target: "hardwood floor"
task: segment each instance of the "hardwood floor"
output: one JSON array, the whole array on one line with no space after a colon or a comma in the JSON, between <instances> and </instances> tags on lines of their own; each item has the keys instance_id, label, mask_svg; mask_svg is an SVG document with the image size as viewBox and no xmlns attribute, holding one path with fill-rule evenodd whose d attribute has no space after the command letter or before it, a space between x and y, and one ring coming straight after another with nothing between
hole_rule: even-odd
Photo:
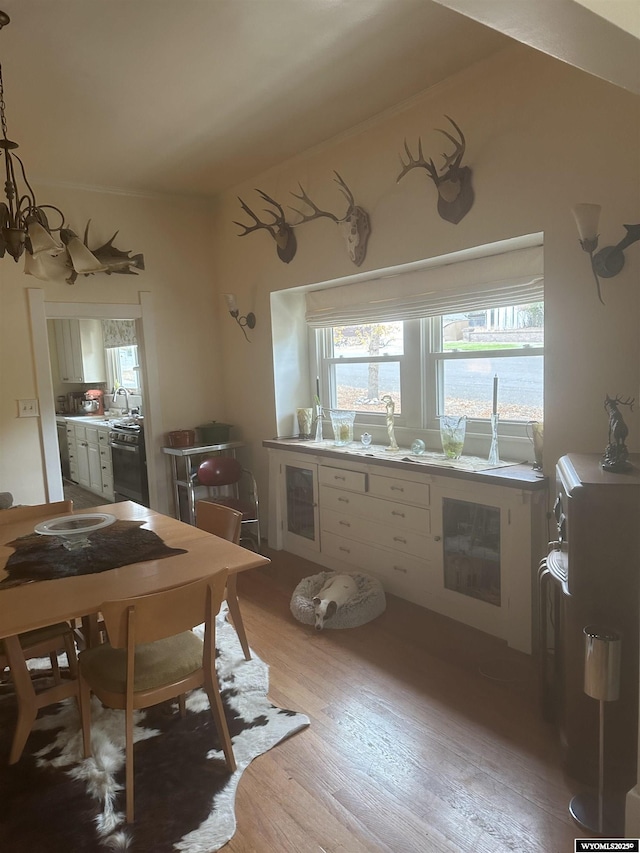
<instances>
[{"instance_id":1,"label":"hardwood floor","mask_svg":"<svg viewBox=\"0 0 640 853\"><path fill-rule=\"evenodd\" d=\"M270 697L275 704L307 713L312 725L254 761L243 776L237 795L237 833L224 849L232 853L516 853L571 853L575 837L586 837L569 817L568 804L576 790L562 775L555 732L538 711L536 662L498 640L389 595L384 615L358 629L317 631L294 620L288 606L297 581L323 569L286 553L266 551L273 565L241 575L238 583L245 626L251 646L270 666Z\"/></svg>"},{"instance_id":2,"label":"hardwood floor","mask_svg":"<svg viewBox=\"0 0 640 853\"><path fill-rule=\"evenodd\" d=\"M81 487L76 484L63 479L63 489L65 499L71 499L74 503L74 509L85 509L103 505L108 502L103 497Z\"/></svg>"}]
</instances>

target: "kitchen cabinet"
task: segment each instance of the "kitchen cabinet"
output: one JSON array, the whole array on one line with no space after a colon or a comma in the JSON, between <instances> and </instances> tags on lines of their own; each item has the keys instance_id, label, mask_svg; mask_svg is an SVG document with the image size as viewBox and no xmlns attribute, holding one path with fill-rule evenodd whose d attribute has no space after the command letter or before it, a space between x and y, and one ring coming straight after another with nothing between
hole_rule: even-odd
<instances>
[{"instance_id":1,"label":"kitchen cabinet","mask_svg":"<svg viewBox=\"0 0 640 853\"><path fill-rule=\"evenodd\" d=\"M89 383L106 381L106 372L104 356L104 349L101 320L93 319L57 319L53 321L55 333L56 348L60 381L66 383Z\"/></svg>"},{"instance_id":2,"label":"kitchen cabinet","mask_svg":"<svg viewBox=\"0 0 640 853\"><path fill-rule=\"evenodd\" d=\"M109 445L109 427L93 425L89 423L79 423L73 419L67 419L67 445L69 453L70 473L70 479L82 487L103 497L106 502L113 502L114 498L113 479L111 452Z\"/></svg>"},{"instance_id":3,"label":"kitchen cabinet","mask_svg":"<svg viewBox=\"0 0 640 853\"><path fill-rule=\"evenodd\" d=\"M101 476L101 487L103 496L107 502L114 502L113 469L112 465L111 450L109 444L109 427L98 428L98 443L100 460Z\"/></svg>"},{"instance_id":4,"label":"kitchen cabinet","mask_svg":"<svg viewBox=\"0 0 640 853\"><path fill-rule=\"evenodd\" d=\"M298 460L286 457L279 465L278 477L282 490L282 531L284 548L295 553L318 552L320 547L318 503L318 464Z\"/></svg>"},{"instance_id":5,"label":"kitchen cabinet","mask_svg":"<svg viewBox=\"0 0 640 853\"><path fill-rule=\"evenodd\" d=\"M75 428L73 422L66 420L66 436L69 461L69 478L73 483L79 483L77 445L76 446Z\"/></svg>"},{"instance_id":6,"label":"kitchen cabinet","mask_svg":"<svg viewBox=\"0 0 640 853\"><path fill-rule=\"evenodd\" d=\"M361 571L379 578L386 591L503 639L514 648L530 653L535 640L533 636L536 571L543 550L546 485L523 464L520 477L511 467L481 474L458 471L436 466L382 458L363 459L362 454L308 448L301 452L301 443L274 440L264 442L270 457L269 545L276 550L284 549L335 571Z\"/></svg>"}]
</instances>

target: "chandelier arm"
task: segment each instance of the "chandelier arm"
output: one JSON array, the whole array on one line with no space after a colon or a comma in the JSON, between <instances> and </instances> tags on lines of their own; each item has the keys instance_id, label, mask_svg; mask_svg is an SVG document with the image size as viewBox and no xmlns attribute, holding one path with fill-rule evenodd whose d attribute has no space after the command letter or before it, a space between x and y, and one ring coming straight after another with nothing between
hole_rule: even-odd
<instances>
[{"instance_id":1,"label":"chandelier arm","mask_svg":"<svg viewBox=\"0 0 640 853\"><path fill-rule=\"evenodd\" d=\"M17 160L20 165L23 180L25 184L28 189L30 196L30 204L33 209L37 208L37 204L34 192L27 178L25 170L24 165L21 159L17 154L11 155ZM27 197L26 195L21 198ZM14 179L14 185L16 185Z\"/></svg>"}]
</instances>

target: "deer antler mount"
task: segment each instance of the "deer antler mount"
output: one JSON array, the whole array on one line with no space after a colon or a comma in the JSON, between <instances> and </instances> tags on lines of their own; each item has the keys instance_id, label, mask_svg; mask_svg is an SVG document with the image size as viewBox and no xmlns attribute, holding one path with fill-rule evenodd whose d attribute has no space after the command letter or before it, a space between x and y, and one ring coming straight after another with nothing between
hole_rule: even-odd
<instances>
[{"instance_id":1,"label":"deer antler mount","mask_svg":"<svg viewBox=\"0 0 640 853\"><path fill-rule=\"evenodd\" d=\"M474 201L474 193L471 182L472 172L470 167L461 165L466 147L466 141L463 133L454 120L446 116L458 134L458 139L446 130L438 129L455 147L451 154L443 153L444 164L439 170L430 157L427 162L423 154L421 138L418 139L418 156L414 158L405 139L404 146L407 157L406 164L401 155L400 160L403 168L397 179L397 183L411 170L418 167L425 169L436 187L438 194L437 210L442 219L457 225L471 208Z\"/></svg>"},{"instance_id":2,"label":"deer antler mount","mask_svg":"<svg viewBox=\"0 0 640 853\"><path fill-rule=\"evenodd\" d=\"M243 236L261 229L267 230L276 243L278 257L285 263L289 263L296 254L297 246L296 238L292 228L286 221L285 215L282 206L264 192L256 188L257 193L276 210L264 208L264 212L271 216L272 222L263 222L239 196L238 199L244 212L253 220L254 224L250 225L235 221L234 223L245 230L237 236Z\"/></svg>"},{"instance_id":3,"label":"deer antler mount","mask_svg":"<svg viewBox=\"0 0 640 853\"><path fill-rule=\"evenodd\" d=\"M309 197L300 184L300 194L290 193L295 197L311 208L312 213L305 213L297 208L291 207L302 218L292 226L296 227L319 218L329 218L337 224L346 241L348 253L353 263L360 267L366 256L367 243L371 232L369 215L363 208L355 204L354 196L338 172L333 172L336 176L335 181L348 203L347 211L342 218L328 211L321 210Z\"/></svg>"}]
</instances>

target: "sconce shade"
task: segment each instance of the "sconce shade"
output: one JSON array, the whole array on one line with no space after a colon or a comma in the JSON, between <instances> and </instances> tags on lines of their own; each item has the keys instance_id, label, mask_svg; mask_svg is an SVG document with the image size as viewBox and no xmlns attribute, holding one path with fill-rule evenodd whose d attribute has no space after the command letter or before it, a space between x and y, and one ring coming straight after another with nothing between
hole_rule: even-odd
<instances>
[{"instance_id":1,"label":"sconce shade","mask_svg":"<svg viewBox=\"0 0 640 853\"><path fill-rule=\"evenodd\" d=\"M581 242L585 242L594 241L598 235L598 226L601 209L601 206L596 204L581 203L575 205L572 210L573 215L577 226Z\"/></svg>"},{"instance_id":2,"label":"sconce shade","mask_svg":"<svg viewBox=\"0 0 640 853\"><path fill-rule=\"evenodd\" d=\"M54 256L64 251L64 245L55 241L51 234L39 223L33 217L28 221L27 228L28 237L31 245L31 255L35 257L41 253L45 253Z\"/></svg>"},{"instance_id":3,"label":"sconce shade","mask_svg":"<svg viewBox=\"0 0 640 853\"><path fill-rule=\"evenodd\" d=\"M73 268L76 273L86 275L103 271L107 269L90 251L72 230L64 228L60 230L60 236L62 241L66 246Z\"/></svg>"},{"instance_id":4,"label":"sconce shade","mask_svg":"<svg viewBox=\"0 0 640 853\"><path fill-rule=\"evenodd\" d=\"M227 303L228 310L231 314L238 313L238 309L235 294L227 293L223 295Z\"/></svg>"}]
</instances>

